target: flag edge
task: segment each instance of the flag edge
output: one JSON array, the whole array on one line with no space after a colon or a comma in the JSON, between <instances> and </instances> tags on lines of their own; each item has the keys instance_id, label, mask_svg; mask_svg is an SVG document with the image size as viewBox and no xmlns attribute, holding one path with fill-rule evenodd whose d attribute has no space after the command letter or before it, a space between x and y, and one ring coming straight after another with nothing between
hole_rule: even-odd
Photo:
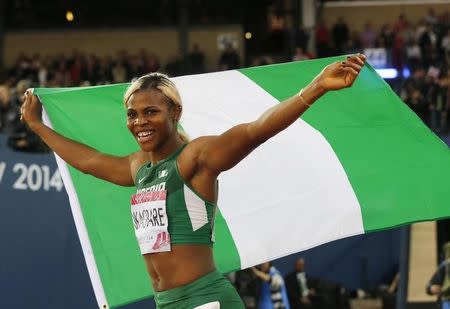
<instances>
[{"instance_id":1,"label":"flag edge","mask_svg":"<svg viewBox=\"0 0 450 309\"><path fill-rule=\"evenodd\" d=\"M72 215L80 242L87 268L98 306L105 309L109 307L105 292L93 253L93 251L89 236L80 205L67 165L64 160L54 152L53 153L55 157L60 174L63 181L66 192L68 196ZM53 129L50 119L43 106L43 111L42 116L44 124Z\"/></svg>"}]
</instances>

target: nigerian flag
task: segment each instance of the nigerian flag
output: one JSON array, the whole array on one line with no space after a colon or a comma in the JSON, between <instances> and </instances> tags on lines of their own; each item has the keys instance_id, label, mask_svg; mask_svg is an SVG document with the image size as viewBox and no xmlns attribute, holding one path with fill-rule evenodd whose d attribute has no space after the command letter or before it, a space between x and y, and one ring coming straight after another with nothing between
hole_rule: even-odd
<instances>
[{"instance_id":1,"label":"nigerian flag","mask_svg":"<svg viewBox=\"0 0 450 309\"><path fill-rule=\"evenodd\" d=\"M333 240L408 223L450 216L450 149L424 125L419 119L393 92L371 67L366 65L352 88L326 94L293 125L262 145L235 167L220 176L219 210L215 222L216 242L214 247L216 263L222 272L244 268L316 246ZM100 307L115 307L152 296L151 285L134 234L130 212L130 197L136 189L120 187L81 173L58 159L97 300ZM329 63L340 58L316 60L173 78L183 99L184 111L181 124L191 138L220 133L237 124L254 120L267 109L294 94L305 85ZM126 127L126 115L122 99L128 84L97 87L35 90L43 102L49 121L55 130L68 137L110 154L125 155L138 150L138 145Z\"/></svg>"}]
</instances>

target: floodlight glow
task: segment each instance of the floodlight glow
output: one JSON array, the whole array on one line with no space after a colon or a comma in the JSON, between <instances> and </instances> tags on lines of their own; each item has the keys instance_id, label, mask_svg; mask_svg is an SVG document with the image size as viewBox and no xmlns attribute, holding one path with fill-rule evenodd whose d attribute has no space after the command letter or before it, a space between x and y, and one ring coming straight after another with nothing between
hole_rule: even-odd
<instances>
[{"instance_id":1,"label":"floodlight glow","mask_svg":"<svg viewBox=\"0 0 450 309\"><path fill-rule=\"evenodd\" d=\"M74 20L74 16L72 12L72 10L71 12L70 10L66 12L66 19L68 22L72 22Z\"/></svg>"},{"instance_id":2,"label":"floodlight glow","mask_svg":"<svg viewBox=\"0 0 450 309\"><path fill-rule=\"evenodd\" d=\"M396 69L392 68L385 68L383 69L376 69L376 72L384 79L394 79L398 77L398 72Z\"/></svg>"},{"instance_id":3,"label":"floodlight glow","mask_svg":"<svg viewBox=\"0 0 450 309\"><path fill-rule=\"evenodd\" d=\"M411 73L412 72L408 69L410 68L405 67L404 69L403 67L403 78L407 78L410 77Z\"/></svg>"},{"instance_id":4,"label":"floodlight glow","mask_svg":"<svg viewBox=\"0 0 450 309\"><path fill-rule=\"evenodd\" d=\"M248 40L252 38L252 33L250 32L246 32L245 34L245 38Z\"/></svg>"}]
</instances>

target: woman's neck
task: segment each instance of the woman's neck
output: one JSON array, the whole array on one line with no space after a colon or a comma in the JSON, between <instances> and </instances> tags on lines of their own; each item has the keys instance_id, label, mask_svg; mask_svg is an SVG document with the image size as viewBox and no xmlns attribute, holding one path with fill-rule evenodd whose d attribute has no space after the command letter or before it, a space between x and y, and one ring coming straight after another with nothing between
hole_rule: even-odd
<instances>
[{"instance_id":1,"label":"woman's neck","mask_svg":"<svg viewBox=\"0 0 450 309\"><path fill-rule=\"evenodd\" d=\"M158 163L158 162L167 158L168 157L184 144L184 143L177 134L174 138L172 138L166 142L158 149L150 153L149 154L150 160L153 166L154 165Z\"/></svg>"}]
</instances>

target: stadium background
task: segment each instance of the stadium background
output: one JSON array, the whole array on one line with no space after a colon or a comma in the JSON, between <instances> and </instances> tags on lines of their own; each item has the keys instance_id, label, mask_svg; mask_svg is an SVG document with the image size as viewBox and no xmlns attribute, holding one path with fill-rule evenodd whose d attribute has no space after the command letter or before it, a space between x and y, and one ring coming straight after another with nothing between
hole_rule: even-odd
<instances>
[{"instance_id":1,"label":"stadium background","mask_svg":"<svg viewBox=\"0 0 450 309\"><path fill-rule=\"evenodd\" d=\"M29 86L76 86L124 82L149 71L160 70L175 76L358 52L366 52L370 63L377 67L392 87L431 129L448 143L449 76L448 72L450 43L449 26L450 1L394 1L314 1L310 0L244 1L169 0L120 2L75 0L61 1L4 0L0 2L0 189L0 308L96 308L95 302L65 193L58 175L53 156L28 130L17 122L20 94ZM396 308L435 308L434 298L426 295L425 286L441 258L439 248L450 239L450 225L447 219L337 241L276 261L275 265L284 273L291 271L296 256L306 257L308 273L322 280L322 287L340 294L328 308L381 308L381 287L390 283L396 272L400 272L401 281L396 294ZM152 300L145 300L124 308L152 308ZM340 17L349 30L334 26ZM427 37L427 25L431 25L433 36Z\"/></svg>"}]
</instances>

